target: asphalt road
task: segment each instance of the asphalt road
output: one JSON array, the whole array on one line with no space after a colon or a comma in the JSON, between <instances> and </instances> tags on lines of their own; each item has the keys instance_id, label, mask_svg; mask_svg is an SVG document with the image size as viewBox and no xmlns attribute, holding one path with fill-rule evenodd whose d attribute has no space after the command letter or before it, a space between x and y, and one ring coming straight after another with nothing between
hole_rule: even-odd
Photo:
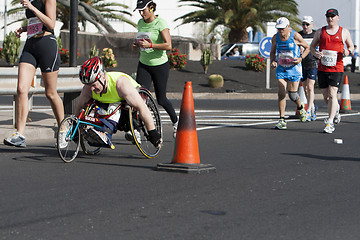
<instances>
[{"instance_id":1,"label":"asphalt road","mask_svg":"<svg viewBox=\"0 0 360 240\"><path fill-rule=\"evenodd\" d=\"M273 101L252 101L248 101L223 102L220 108L214 103L200 101L195 104L201 121L198 125L198 138L201 163L212 164L216 169L216 173L188 174L155 171L156 164L171 162L174 148L174 141L170 136L171 126L165 122L166 139L160 157L151 160L143 158L134 146L125 141L120 133L115 136L115 150L105 149L97 156L86 156L82 154L71 164L62 163L52 143L43 141L34 142L27 149L11 148L0 144L0 239L152 239L156 240L163 239L200 239L262 239L266 240L293 239L319 240L346 239L358 239L360 212L359 208L360 156L358 148L360 119L358 114L345 116L332 135L321 133L324 124L322 119L309 123L302 123L295 120L288 123L288 131L273 130L273 117L248 117L249 112L266 114ZM225 110L226 115L242 117L236 124L227 122L225 117L220 124L203 121L208 116L214 116L218 110ZM344 144L335 144L333 139L342 139ZM352 101L353 108L358 108L359 102ZM248 111L235 111L246 107L250 107ZM320 103L320 110L325 109Z\"/></svg>"}]
</instances>

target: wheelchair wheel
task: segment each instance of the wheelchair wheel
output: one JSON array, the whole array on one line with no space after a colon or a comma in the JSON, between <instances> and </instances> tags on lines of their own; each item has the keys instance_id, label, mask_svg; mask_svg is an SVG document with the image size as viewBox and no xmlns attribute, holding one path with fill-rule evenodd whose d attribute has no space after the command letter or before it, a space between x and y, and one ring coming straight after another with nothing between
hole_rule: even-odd
<instances>
[{"instance_id":1,"label":"wheelchair wheel","mask_svg":"<svg viewBox=\"0 0 360 240\"><path fill-rule=\"evenodd\" d=\"M84 137L84 131L82 127L80 125L80 131L81 135L80 140L80 144L83 151L86 155L96 155L100 152L101 148L102 147L95 146L91 146L88 142ZM87 107L84 114L88 116L94 116L95 108L95 104L91 104L91 105Z\"/></svg>"},{"instance_id":2,"label":"wheelchair wheel","mask_svg":"<svg viewBox=\"0 0 360 240\"><path fill-rule=\"evenodd\" d=\"M129 112L129 117L131 132L135 143L140 152L147 158L155 158L160 152L160 147L158 148L154 147L152 143L150 142L148 133L144 123L139 116L139 112L130 107ZM156 130L161 134L161 137L163 137L162 125L159 111L155 101L150 92L145 89L140 89L139 93L145 102L147 106L150 111L153 118Z\"/></svg>"},{"instance_id":3,"label":"wheelchair wheel","mask_svg":"<svg viewBox=\"0 0 360 240\"><path fill-rule=\"evenodd\" d=\"M101 147L95 146L91 146L88 142L83 136L84 135L81 135L80 140L80 144L83 151L86 155L96 155L100 153L101 149Z\"/></svg>"},{"instance_id":4,"label":"wheelchair wheel","mask_svg":"<svg viewBox=\"0 0 360 240\"><path fill-rule=\"evenodd\" d=\"M67 117L61 122L57 135L57 145L58 153L60 157L63 161L67 163L71 162L77 157L79 150L79 144L80 134L79 130L76 125L77 122L75 117Z\"/></svg>"}]
</instances>

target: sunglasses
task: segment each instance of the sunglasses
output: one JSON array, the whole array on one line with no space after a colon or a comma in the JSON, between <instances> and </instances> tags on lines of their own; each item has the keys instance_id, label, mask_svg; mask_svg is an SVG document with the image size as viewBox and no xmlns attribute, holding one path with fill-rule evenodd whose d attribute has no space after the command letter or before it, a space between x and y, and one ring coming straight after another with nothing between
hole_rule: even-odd
<instances>
[{"instance_id":1,"label":"sunglasses","mask_svg":"<svg viewBox=\"0 0 360 240\"><path fill-rule=\"evenodd\" d=\"M327 18L333 18L337 15L326 15Z\"/></svg>"},{"instance_id":2,"label":"sunglasses","mask_svg":"<svg viewBox=\"0 0 360 240\"><path fill-rule=\"evenodd\" d=\"M311 24L307 23L302 23L302 26L309 26Z\"/></svg>"}]
</instances>

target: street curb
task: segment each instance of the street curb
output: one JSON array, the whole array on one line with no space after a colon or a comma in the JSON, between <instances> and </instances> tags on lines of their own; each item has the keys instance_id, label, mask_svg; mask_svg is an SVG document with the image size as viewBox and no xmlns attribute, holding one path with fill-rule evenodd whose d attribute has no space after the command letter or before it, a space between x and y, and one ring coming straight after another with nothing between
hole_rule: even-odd
<instances>
[{"instance_id":1,"label":"street curb","mask_svg":"<svg viewBox=\"0 0 360 240\"><path fill-rule=\"evenodd\" d=\"M208 99L215 100L213 99L222 100L240 100L244 99L255 100L277 100L277 93L193 93L193 96L194 100L199 99L205 100ZM182 98L182 93L167 93L167 97L170 99L181 100ZM350 94L351 99L354 100L360 100L360 94ZM315 94L315 100L323 100L323 95L321 94ZM338 94L338 99L341 100L341 93Z\"/></svg>"}]
</instances>

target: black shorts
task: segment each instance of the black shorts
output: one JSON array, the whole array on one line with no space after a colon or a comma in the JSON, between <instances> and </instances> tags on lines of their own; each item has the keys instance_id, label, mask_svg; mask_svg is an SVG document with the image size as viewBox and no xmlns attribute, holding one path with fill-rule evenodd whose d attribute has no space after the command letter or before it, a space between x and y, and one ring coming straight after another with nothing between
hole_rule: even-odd
<instances>
[{"instance_id":1,"label":"black shorts","mask_svg":"<svg viewBox=\"0 0 360 240\"><path fill-rule=\"evenodd\" d=\"M303 67L303 78L300 80L303 82L307 80L308 79L316 80L317 72L317 68L313 68L305 69Z\"/></svg>"},{"instance_id":2,"label":"black shorts","mask_svg":"<svg viewBox=\"0 0 360 240\"><path fill-rule=\"evenodd\" d=\"M60 57L57 42L55 36L51 34L52 35L47 35L43 37L27 39L20 58L20 63L23 62L32 64L36 69L39 65L41 72L51 72L59 70L61 59L60 61Z\"/></svg>"},{"instance_id":3,"label":"black shorts","mask_svg":"<svg viewBox=\"0 0 360 240\"><path fill-rule=\"evenodd\" d=\"M318 80L319 88L327 88L330 86L339 87L343 77L343 72L324 72L318 71Z\"/></svg>"}]
</instances>

